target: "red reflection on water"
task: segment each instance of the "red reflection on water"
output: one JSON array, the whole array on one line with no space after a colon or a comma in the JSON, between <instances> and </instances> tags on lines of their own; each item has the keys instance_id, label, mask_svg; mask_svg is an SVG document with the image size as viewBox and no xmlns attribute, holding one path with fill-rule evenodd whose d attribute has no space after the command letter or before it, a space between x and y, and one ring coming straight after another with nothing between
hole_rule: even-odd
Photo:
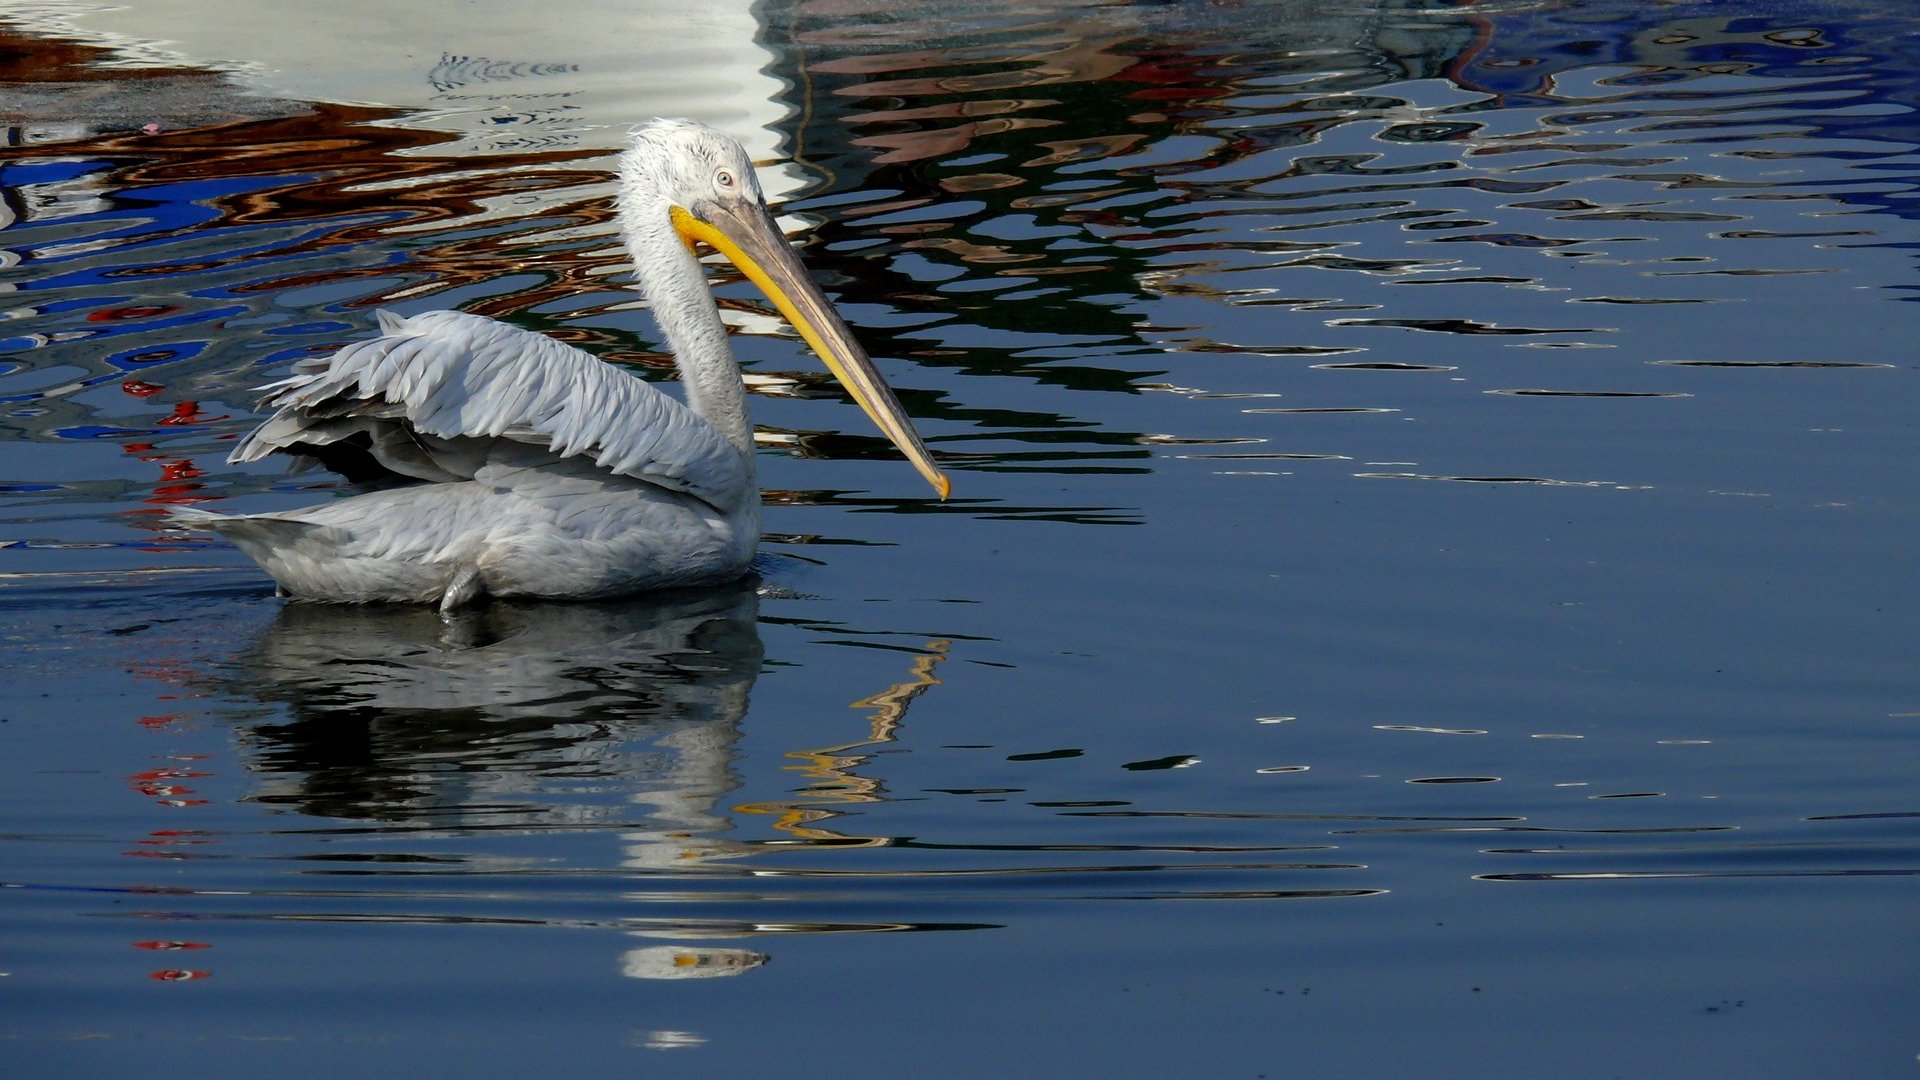
<instances>
[{"instance_id":1,"label":"red reflection on water","mask_svg":"<svg viewBox=\"0 0 1920 1080\"><path fill-rule=\"evenodd\" d=\"M161 981L173 982L197 980L211 977L212 972L204 970L174 969L167 969L149 973L149 978Z\"/></svg>"},{"instance_id":2,"label":"red reflection on water","mask_svg":"<svg viewBox=\"0 0 1920 1080\"><path fill-rule=\"evenodd\" d=\"M127 778L136 792L155 799L161 806L184 807L207 805L209 800L198 798L186 798L196 793L193 787L171 781L208 777L211 773L169 767L164 767L132 774ZM131 852L126 854L153 857L153 852Z\"/></svg>"},{"instance_id":3,"label":"red reflection on water","mask_svg":"<svg viewBox=\"0 0 1920 1080\"><path fill-rule=\"evenodd\" d=\"M137 780L153 780L183 778L202 778L213 774L175 768L161 768L134 774L131 778Z\"/></svg>"},{"instance_id":4,"label":"red reflection on water","mask_svg":"<svg viewBox=\"0 0 1920 1080\"><path fill-rule=\"evenodd\" d=\"M169 797L192 794L193 789L183 786L152 783L135 784L136 789L143 794L151 796L164 796Z\"/></svg>"},{"instance_id":5,"label":"red reflection on water","mask_svg":"<svg viewBox=\"0 0 1920 1080\"><path fill-rule=\"evenodd\" d=\"M173 846L210 844L216 842L217 838L201 830L179 829L158 829L150 831L148 837L134 842L145 845L162 845Z\"/></svg>"},{"instance_id":6,"label":"red reflection on water","mask_svg":"<svg viewBox=\"0 0 1920 1080\"><path fill-rule=\"evenodd\" d=\"M198 494L204 486L195 481L206 474L190 459L180 458L161 462L160 483L152 487L153 494L142 501L148 504L169 505L184 505L215 500L219 497ZM199 413L197 403L187 402L175 406L174 414L160 420L159 424L198 424L226 419L225 415L209 417ZM163 455L141 452L152 449L152 443L130 443L123 446L128 452L139 453L143 462L160 461ZM202 543L201 538L180 538L181 542ZM158 511L134 511L152 514Z\"/></svg>"},{"instance_id":7,"label":"red reflection on water","mask_svg":"<svg viewBox=\"0 0 1920 1080\"><path fill-rule=\"evenodd\" d=\"M132 942L134 947L142 949L164 951L204 950L212 947L210 943L191 941L167 940L148 940Z\"/></svg>"},{"instance_id":8,"label":"red reflection on water","mask_svg":"<svg viewBox=\"0 0 1920 1080\"><path fill-rule=\"evenodd\" d=\"M116 322L171 314L181 309L176 305L134 305L115 308L97 310L86 314L86 322Z\"/></svg>"},{"instance_id":9,"label":"red reflection on water","mask_svg":"<svg viewBox=\"0 0 1920 1080\"><path fill-rule=\"evenodd\" d=\"M164 385L135 379L126 381L121 384L121 392L138 397L147 397L165 390Z\"/></svg>"},{"instance_id":10,"label":"red reflection on water","mask_svg":"<svg viewBox=\"0 0 1920 1080\"><path fill-rule=\"evenodd\" d=\"M161 483L154 486L152 495L141 501L156 505L185 505L218 500L216 496L198 494L204 487L195 480L205 474L189 459L162 460L168 455L157 453L154 443L138 441L121 444L123 451L135 455L143 462L161 462ZM190 401L176 404L172 414L157 422L164 425L194 425L222 420L227 416L206 416L200 413L197 402ZM178 550L204 546L211 543L211 537L168 535L142 547L148 550ZM143 397L165 388L156 384L135 381L121 385L124 391ZM145 527L156 531L162 527L159 522L160 510L139 509L126 513L150 515L153 521Z\"/></svg>"},{"instance_id":11,"label":"red reflection on water","mask_svg":"<svg viewBox=\"0 0 1920 1080\"><path fill-rule=\"evenodd\" d=\"M227 414L208 416L201 413L197 401L184 401L175 404L172 414L159 420L158 424L173 426L209 423L227 419Z\"/></svg>"}]
</instances>

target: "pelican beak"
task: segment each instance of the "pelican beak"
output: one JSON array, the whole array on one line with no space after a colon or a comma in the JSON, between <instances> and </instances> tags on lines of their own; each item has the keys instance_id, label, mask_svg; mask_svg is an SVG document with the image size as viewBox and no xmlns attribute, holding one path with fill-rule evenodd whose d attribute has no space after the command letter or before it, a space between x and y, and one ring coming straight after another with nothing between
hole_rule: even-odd
<instances>
[{"instance_id":1,"label":"pelican beak","mask_svg":"<svg viewBox=\"0 0 1920 1080\"><path fill-rule=\"evenodd\" d=\"M755 200L698 203L699 214L675 205L670 213L677 233L690 246L701 241L723 254L767 296L851 394L878 428L901 450L944 500L950 492L950 481L934 464L931 455L900 404L842 318L811 277L764 206Z\"/></svg>"}]
</instances>

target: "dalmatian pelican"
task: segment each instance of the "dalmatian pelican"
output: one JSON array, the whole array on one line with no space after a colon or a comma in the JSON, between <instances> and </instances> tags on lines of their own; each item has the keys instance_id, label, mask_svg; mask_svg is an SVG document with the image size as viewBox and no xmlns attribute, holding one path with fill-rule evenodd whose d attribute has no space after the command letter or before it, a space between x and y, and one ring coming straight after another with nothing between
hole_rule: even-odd
<instances>
[{"instance_id":1,"label":"dalmatian pelican","mask_svg":"<svg viewBox=\"0 0 1920 1080\"><path fill-rule=\"evenodd\" d=\"M728 581L746 573L760 537L760 500L745 387L695 249L700 243L720 252L763 291L879 427L945 499L950 486L890 389L790 247L768 209L749 159L738 142L688 119L658 119L636 127L619 165L618 220L635 276L683 376L685 404L641 379L556 340L479 316L442 310L406 317L380 312L380 335L297 365L290 377L261 388L269 417L238 444L228 461L247 464L277 453L385 487L297 510L243 515L176 509L172 524L218 533L259 564L290 598L321 601L435 603L448 612L486 596L581 600Z\"/></svg>"}]
</instances>

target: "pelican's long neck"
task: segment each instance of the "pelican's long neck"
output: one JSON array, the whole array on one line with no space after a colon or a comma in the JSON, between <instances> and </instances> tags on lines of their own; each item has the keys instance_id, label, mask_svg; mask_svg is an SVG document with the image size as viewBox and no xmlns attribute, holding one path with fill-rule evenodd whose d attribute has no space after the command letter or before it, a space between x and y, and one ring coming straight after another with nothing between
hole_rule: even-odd
<instances>
[{"instance_id":1,"label":"pelican's long neck","mask_svg":"<svg viewBox=\"0 0 1920 1080\"><path fill-rule=\"evenodd\" d=\"M701 266L675 232L665 211L630 203L622 207L621 218L626 245L635 267L637 286L646 298L679 368L689 406L752 460L754 450L753 431L747 412L746 392L714 299Z\"/></svg>"}]
</instances>

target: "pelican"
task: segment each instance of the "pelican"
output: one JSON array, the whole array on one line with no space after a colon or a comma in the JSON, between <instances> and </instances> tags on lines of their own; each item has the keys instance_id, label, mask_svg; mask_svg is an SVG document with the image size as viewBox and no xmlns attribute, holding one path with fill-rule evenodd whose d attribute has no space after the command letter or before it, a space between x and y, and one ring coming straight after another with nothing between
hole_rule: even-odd
<instances>
[{"instance_id":1,"label":"pelican","mask_svg":"<svg viewBox=\"0 0 1920 1080\"><path fill-rule=\"evenodd\" d=\"M732 580L747 572L760 535L760 502L745 387L695 249L702 243L724 255L771 300L877 425L945 499L950 486L890 389L787 243L766 205L750 161L738 142L689 119L657 119L637 126L619 162L618 221L636 278L681 372L686 402L560 341L477 316L445 310L404 317L381 311L379 336L296 365L292 376L261 388L269 417L238 444L228 462L249 463L278 452L384 488L292 511L241 515L175 509L172 523L221 534L262 567L288 597L319 601L436 603L446 613L486 596L584 600Z\"/></svg>"}]
</instances>

